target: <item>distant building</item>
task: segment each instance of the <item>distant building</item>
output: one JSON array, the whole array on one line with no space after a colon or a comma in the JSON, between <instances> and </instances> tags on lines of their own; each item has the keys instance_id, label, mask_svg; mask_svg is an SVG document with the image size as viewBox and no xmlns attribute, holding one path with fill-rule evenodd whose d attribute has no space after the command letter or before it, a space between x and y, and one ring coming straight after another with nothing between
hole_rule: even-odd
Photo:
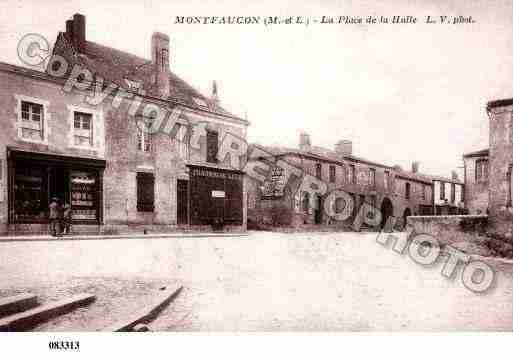
<instances>
[{"instance_id":1,"label":"distant building","mask_svg":"<svg viewBox=\"0 0 513 359\"><path fill-rule=\"evenodd\" d=\"M327 184L328 193L339 188L351 196L354 204L346 224L351 224L360 206L365 202L380 210L384 219L381 224L392 215L404 223L406 217L412 215L431 215L435 213L435 208L441 208L441 204L434 199L434 177L419 173L419 162L413 162L411 171L402 170L399 166L392 167L362 158L354 155L352 142L345 140L338 142L333 150L311 145L309 134L301 133L298 148L266 147L267 151L272 155L270 161L274 163L280 159L285 161ZM248 221L259 223L297 227L315 225L329 225L334 224L323 210L325 196L315 196L313 208L307 204L311 201L307 192L302 192L296 187L288 188L282 193L270 193L266 188L251 187L248 194L252 199L248 205ZM448 179L436 177L437 182L447 184L448 188L447 212L453 213L462 207L463 183L456 179ZM337 204L337 211L345 211L345 203ZM450 192L454 187L454 197Z\"/></svg>"},{"instance_id":2,"label":"distant building","mask_svg":"<svg viewBox=\"0 0 513 359\"><path fill-rule=\"evenodd\" d=\"M434 189L434 215L457 215L465 212L465 186L458 178L454 171L452 178L448 178L433 176L432 178Z\"/></svg>"},{"instance_id":3,"label":"distant building","mask_svg":"<svg viewBox=\"0 0 513 359\"><path fill-rule=\"evenodd\" d=\"M489 207L489 149L482 150L469 153L463 155L464 167L465 197L465 205L469 212L469 214L486 214Z\"/></svg>"}]
</instances>

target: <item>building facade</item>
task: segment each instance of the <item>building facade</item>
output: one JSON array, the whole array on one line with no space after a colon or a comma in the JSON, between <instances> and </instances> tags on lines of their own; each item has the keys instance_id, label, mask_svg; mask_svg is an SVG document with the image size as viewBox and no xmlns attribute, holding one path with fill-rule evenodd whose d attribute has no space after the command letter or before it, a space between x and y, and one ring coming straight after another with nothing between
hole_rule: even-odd
<instances>
[{"instance_id":1,"label":"building facade","mask_svg":"<svg viewBox=\"0 0 513 359\"><path fill-rule=\"evenodd\" d=\"M267 151L271 154L269 163L276 163L280 160L285 161L302 172L318 179L327 185L326 195L311 199L309 193L300 190L301 179L291 183L284 188L276 191L276 182L280 183L280 177L290 177L282 173L286 169L274 168L264 186L252 186L252 199L248 204L249 220L254 223L297 227L315 225L336 225L330 216L325 214L324 203L328 194L336 190L341 190L351 195L353 206L347 209L346 203L336 203L337 211L350 210L350 217L339 225L350 226L362 204L367 203L380 210L383 218L382 225L390 215L396 218L397 223L404 223L407 216L414 215L429 215L434 214L435 203L433 178L419 173L419 162L412 163L412 171L406 171L397 166L391 167L352 155L352 142L346 140L338 142L333 150L311 145L309 135L302 133L300 137L299 149L267 147ZM438 178L456 187L454 203L460 206L463 183L457 180Z\"/></svg>"},{"instance_id":2,"label":"building facade","mask_svg":"<svg viewBox=\"0 0 513 359\"><path fill-rule=\"evenodd\" d=\"M489 149L482 150L464 154L463 159L464 162L465 200L466 207L470 214L487 214L489 206Z\"/></svg>"},{"instance_id":3,"label":"building facade","mask_svg":"<svg viewBox=\"0 0 513 359\"><path fill-rule=\"evenodd\" d=\"M513 136L512 132L513 118L513 99L491 101L487 105L487 110L490 125L488 167L489 222L491 231L510 238L513 236L513 220L512 187L513 149Z\"/></svg>"},{"instance_id":4,"label":"building facade","mask_svg":"<svg viewBox=\"0 0 513 359\"><path fill-rule=\"evenodd\" d=\"M48 222L48 203L54 197L71 205L74 230L88 232L118 232L140 229L164 231L179 227L208 228L212 225L244 230L246 221L246 203L243 171L223 165L218 158L219 146L226 134L246 138L248 122L224 110L219 103L215 83L211 96L205 97L170 71L170 44L167 35L156 33L151 38L151 61L86 40L85 16L78 14L66 22L66 31L58 34L46 74L7 64L0 64L0 82L3 88L0 94L1 116L4 129L0 138L2 156L0 218L4 232L45 232Z\"/></svg>"}]
</instances>

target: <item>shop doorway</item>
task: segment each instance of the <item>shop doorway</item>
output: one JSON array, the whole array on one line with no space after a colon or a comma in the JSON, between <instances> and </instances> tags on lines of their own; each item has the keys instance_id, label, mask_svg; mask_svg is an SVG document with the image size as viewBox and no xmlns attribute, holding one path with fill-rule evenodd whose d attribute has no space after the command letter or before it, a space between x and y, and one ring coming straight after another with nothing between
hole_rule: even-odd
<instances>
[{"instance_id":1,"label":"shop doorway","mask_svg":"<svg viewBox=\"0 0 513 359\"><path fill-rule=\"evenodd\" d=\"M48 170L48 202L49 204L52 198L58 198L61 204L70 203L71 200L70 195L70 189L69 185L70 181L69 172L66 168L60 167L49 167Z\"/></svg>"}]
</instances>

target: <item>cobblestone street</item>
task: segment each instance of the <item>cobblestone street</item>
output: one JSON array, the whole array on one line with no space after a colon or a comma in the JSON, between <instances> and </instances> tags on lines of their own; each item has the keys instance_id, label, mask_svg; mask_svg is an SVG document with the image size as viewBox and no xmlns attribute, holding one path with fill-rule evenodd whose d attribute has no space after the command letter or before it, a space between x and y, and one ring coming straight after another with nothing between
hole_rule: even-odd
<instances>
[{"instance_id":1,"label":"cobblestone street","mask_svg":"<svg viewBox=\"0 0 513 359\"><path fill-rule=\"evenodd\" d=\"M104 319L111 312L119 316L134 310L139 304L137 297L146 297L162 283L181 283L185 288L175 301L151 324L152 330L283 330L344 330L355 331L378 330L507 330L513 329L513 266L503 265L498 269L496 287L484 294L476 294L463 287L459 271L455 279L449 281L440 274L441 264L428 268L416 264L406 255L402 256L378 244L375 233L321 233L295 234L256 232L244 237L220 238L144 238L136 239L0 243L0 295L29 290L47 299L78 290L95 292L99 298L90 307L80 309L81 316L71 314L35 329L42 330L96 330L115 318ZM118 298L119 308L101 308L104 295Z\"/></svg>"}]
</instances>

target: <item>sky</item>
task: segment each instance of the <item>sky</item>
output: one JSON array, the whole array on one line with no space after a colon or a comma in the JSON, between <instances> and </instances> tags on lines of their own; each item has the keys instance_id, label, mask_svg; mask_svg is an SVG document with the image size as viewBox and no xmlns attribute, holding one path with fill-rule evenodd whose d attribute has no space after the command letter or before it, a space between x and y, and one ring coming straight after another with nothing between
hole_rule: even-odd
<instances>
[{"instance_id":1,"label":"sky","mask_svg":"<svg viewBox=\"0 0 513 359\"><path fill-rule=\"evenodd\" d=\"M16 55L17 42L27 33L39 33L53 43L58 32L65 30L65 21L77 12L86 15L86 39L150 59L151 34L156 30L170 35L170 69L206 95L211 93L212 80L216 80L221 104L234 113L249 120L248 141L262 144L297 147L300 131L310 133L312 144L331 148L341 139L353 140L353 153L371 160L410 169L412 160L420 162L420 172L449 176L451 171L462 167L462 153L488 148L488 119L485 109L487 101L513 97L513 7L510 1L441 0L431 1L394 0L386 1L291 1L267 0L249 3L228 0L206 1L191 0L137 1L0 1L0 61L22 65ZM378 24L242 25L207 25L175 24L176 16L307 16L318 18L322 16L417 16L417 24ZM436 19L441 16L473 16L473 24L424 24L427 14Z\"/></svg>"}]
</instances>

